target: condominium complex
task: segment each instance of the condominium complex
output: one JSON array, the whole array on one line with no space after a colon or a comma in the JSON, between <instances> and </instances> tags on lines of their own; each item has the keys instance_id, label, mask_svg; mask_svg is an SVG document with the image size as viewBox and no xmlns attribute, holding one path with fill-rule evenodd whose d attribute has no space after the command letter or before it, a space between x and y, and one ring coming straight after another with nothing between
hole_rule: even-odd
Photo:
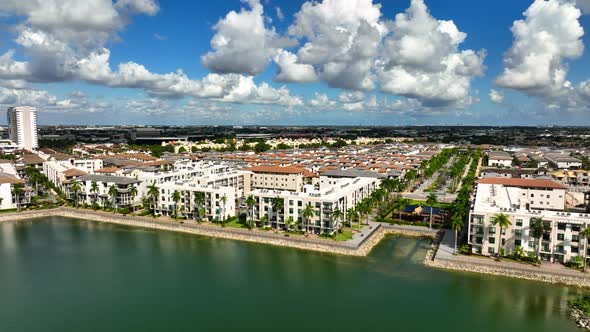
<instances>
[{"instance_id":1,"label":"condominium complex","mask_svg":"<svg viewBox=\"0 0 590 332\"><path fill-rule=\"evenodd\" d=\"M545 223L545 233L542 238L540 250L541 260L567 262L574 256L582 256L584 247L580 240L579 232L590 224L590 214L586 211L581 210L573 211L566 211L565 206L566 193L567 187L560 183L547 179L497 178L485 178L478 181L475 202L470 212L469 233L469 243L472 247L474 253L486 255L494 255L498 253L498 248L504 248L506 255L513 253L516 247L521 247L527 252L534 252L537 244L537 239L533 238L530 227L532 218L542 218ZM511 223L509 227L502 229L501 244L500 242L499 226L493 224L499 214L507 215Z\"/></svg>"},{"instance_id":2,"label":"condominium complex","mask_svg":"<svg viewBox=\"0 0 590 332\"><path fill-rule=\"evenodd\" d=\"M37 119L37 112L35 108L23 106L17 107L10 107L7 112L8 134L11 141L22 148L29 150L33 150L38 148Z\"/></svg>"},{"instance_id":3,"label":"condominium complex","mask_svg":"<svg viewBox=\"0 0 590 332\"><path fill-rule=\"evenodd\" d=\"M156 206L156 211L161 214L166 215L173 215L176 213L187 216L195 216L199 209L204 209L205 215L200 217L211 220L217 219L220 220L236 215L236 197L234 188L230 187L219 187L199 185L191 181L181 181L179 182L171 182L165 183L159 186L160 194ZM197 193L205 193L205 200L202 204L196 201ZM174 202L174 192L180 193L180 201Z\"/></svg>"}]
</instances>

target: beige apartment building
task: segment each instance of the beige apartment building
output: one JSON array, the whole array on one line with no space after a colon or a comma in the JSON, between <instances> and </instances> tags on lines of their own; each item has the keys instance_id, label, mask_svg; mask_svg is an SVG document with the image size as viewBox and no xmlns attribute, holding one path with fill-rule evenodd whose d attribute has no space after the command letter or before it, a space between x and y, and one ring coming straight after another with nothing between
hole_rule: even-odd
<instances>
[{"instance_id":1,"label":"beige apartment building","mask_svg":"<svg viewBox=\"0 0 590 332\"><path fill-rule=\"evenodd\" d=\"M303 187L306 183L305 179L312 176L309 171L302 168L287 166L283 167L275 166L257 166L246 169L252 173L251 189L262 189L288 191L295 192L299 192L303 191Z\"/></svg>"}]
</instances>

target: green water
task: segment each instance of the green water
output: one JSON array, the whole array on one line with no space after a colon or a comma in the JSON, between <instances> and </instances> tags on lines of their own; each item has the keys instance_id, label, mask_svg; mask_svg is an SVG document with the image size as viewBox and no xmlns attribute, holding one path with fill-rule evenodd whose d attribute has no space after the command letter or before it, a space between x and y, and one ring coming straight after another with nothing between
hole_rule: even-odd
<instances>
[{"instance_id":1,"label":"green water","mask_svg":"<svg viewBox=\"0 0 590 332\"><path fill-rule=\"evenodd\" d=\"M158 232L62 218L50 218L40 221L0 224L0 331L336 331L578 331L566 315L566 302L577 290L525 281L434 270L420 265L427 243L413 239L388 237L366 258L341 257L298 250L164 232Z\"/></svg>"}]
</instances>

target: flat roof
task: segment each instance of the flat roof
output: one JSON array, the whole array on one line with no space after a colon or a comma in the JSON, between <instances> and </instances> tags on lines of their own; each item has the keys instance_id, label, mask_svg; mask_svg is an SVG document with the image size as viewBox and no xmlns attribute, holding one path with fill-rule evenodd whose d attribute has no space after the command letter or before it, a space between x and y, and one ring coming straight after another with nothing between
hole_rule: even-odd
<instances>
[{"instance_id":1,"label":"flat roof","mask_svg":"<svg viewBox=\"0 0 590 332\"><path fill-rule=\"evenodd\" d=\"M540 188L566 189L567 187L555 181L547 179L534 179L512 178L485 178L477 181L478 184L493 184L509 186L517 187Z\"/></svg>"}]
</instances>

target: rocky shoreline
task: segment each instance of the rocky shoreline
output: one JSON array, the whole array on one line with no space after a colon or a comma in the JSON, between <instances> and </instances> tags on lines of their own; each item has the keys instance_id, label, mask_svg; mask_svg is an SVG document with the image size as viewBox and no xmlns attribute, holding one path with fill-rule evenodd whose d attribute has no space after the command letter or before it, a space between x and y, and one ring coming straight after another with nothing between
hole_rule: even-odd
<instances>
[{"instance_id":1,"label":"rocky shoreline","mask_svg":"<svg viewBox=\"0 0 590 332\"><path fill-rule=\"evenodd\" d=\"M570 309L569 313L571 318L575 321L577 326L583 329L590 330L590 320L587 316L582 310L572 307L570 307Z\"/></svg>"}]
</instances>

